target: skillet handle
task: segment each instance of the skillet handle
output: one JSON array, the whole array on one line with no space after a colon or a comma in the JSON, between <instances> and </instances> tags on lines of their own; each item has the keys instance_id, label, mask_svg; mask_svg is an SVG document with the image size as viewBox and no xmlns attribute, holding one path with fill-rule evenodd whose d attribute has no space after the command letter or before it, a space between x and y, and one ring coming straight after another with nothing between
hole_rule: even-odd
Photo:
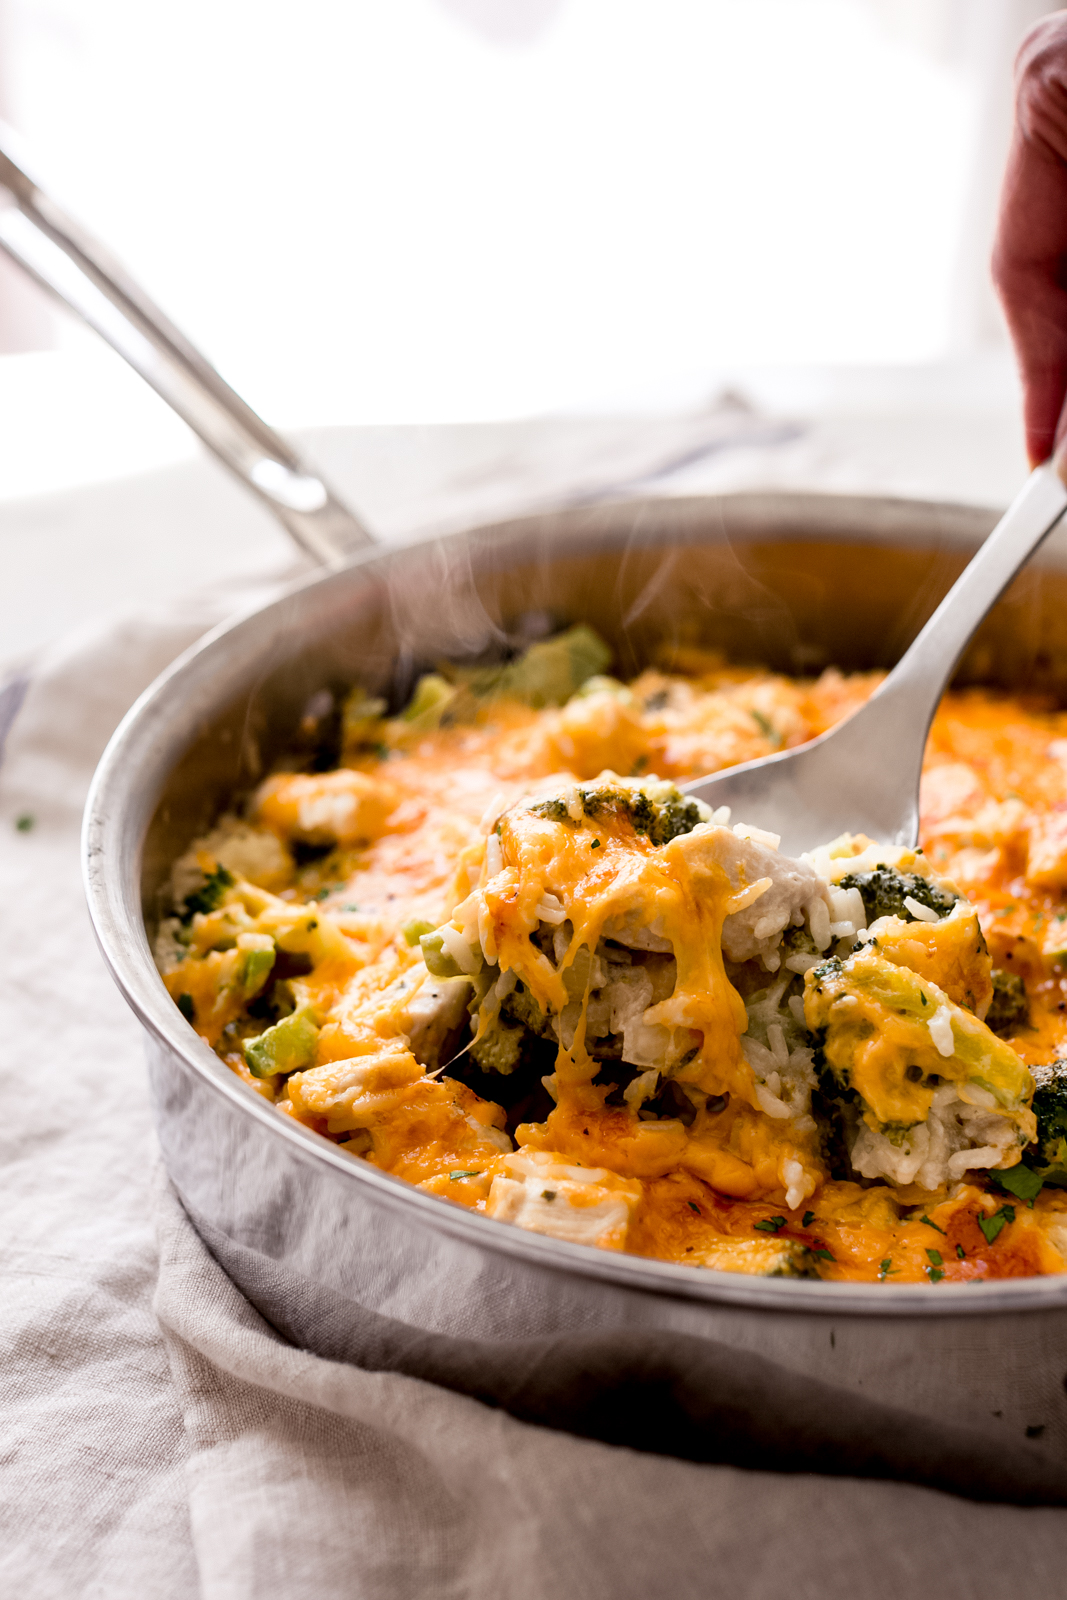
<instances>
[{"instance_id":1,"label":"skillet handle","mask_svg":"<svg viewBox=\"0 0 1067 1600\"><path fill-rule=\"evenodd\" d=\"M375 544L375 538L308 465L241 399L100 243L55 205L27 173L17 153L17 136L0 122L0 247L36 280L82 318L120 354L282 524L298 546L323 565L339 566L359 550Z\"/></svg>"}]
</instances>

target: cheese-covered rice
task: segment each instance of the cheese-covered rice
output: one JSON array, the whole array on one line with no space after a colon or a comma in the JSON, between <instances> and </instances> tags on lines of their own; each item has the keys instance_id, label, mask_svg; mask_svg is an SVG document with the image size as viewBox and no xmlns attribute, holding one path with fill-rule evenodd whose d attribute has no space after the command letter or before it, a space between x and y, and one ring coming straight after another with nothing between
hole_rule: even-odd
<instances>
[{"instance_id":1,"label":"cheese-covered rice","mask_svg":"<svg viewBox=\"0 0 1067 1600\"><path fill-rule=\"evenodd\" d=\"M1067 713L1007 695L975 690L946 696L928 743L920 851L846 835L790 860L775 837L688 798L685 780L809 740L861 704L879 679L828 672L814 682L729 665L711 650L674 649L628 685L605 675L609 652L588 628L576 627L499 666L428 673L397 717L357 687L340 708L340 744L332 771L278 770L174 864L173 907L156 940L163 980L188 1022L248 1086L346 1152L454 1203L560 1240L727 1271L884 1282L969 1280L1067 1271L1067 799Z\"/></svg>"}]
</instances>

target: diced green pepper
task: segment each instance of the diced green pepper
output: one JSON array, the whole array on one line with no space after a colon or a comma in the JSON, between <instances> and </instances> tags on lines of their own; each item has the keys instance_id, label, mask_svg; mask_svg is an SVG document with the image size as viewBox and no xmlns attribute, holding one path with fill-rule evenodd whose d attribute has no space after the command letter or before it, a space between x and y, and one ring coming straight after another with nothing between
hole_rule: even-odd
<instances>
[{"instance_id":1,"label":"diced green pepper","mask_svg":"<svg viewBox=\"0 0 1067 1600\"><path fill-rule=\"evenodd\" d=\"M404 723L412 725L419 731L431 731L437 727L448 704L455 696L457 689L437 673L424 674L418 681L413 697L399 719Z\"/></svg>"},{"instance_id":2,"label":"diced green pepper","mask_svg":"<svg viewBox=\"0 0 1067 1600\"><path fill-rule=\"evenodd\" d=\"M467 977L477 984L478 977L485 974L485 963L481 950L476 947L470 950L472 969L465 969L456 961L444 939L443 930L439 928L431 932L419 934L419 942L428 971L437 978ZM493 981L490 977L485 991L479 995L479 1004Z\"/></svg>"},{"instance_id":3,"label":"diced green pepper","mask_svg":"<svg viewBox=\"0 0 1067 1600\"><path fill-rule=\"evenodd\" d=\"M320 1029L314 1021L314 1010L305 1004L257 1037L244 1041L243 1052L248 1069L256 1078L266 1078L303 1069L313 1062Z\"/></svg>"},{"instance_id":4,"label":"diced green pepper","mask_svg":"<svg viewBox=\"0 0 1067 1600\"><path fill-rule=\"evenodd\" d=\"M259 948L246 950L243 954L243 960L238 971L238 982L246 999L252 999L263 987L275 963L276 952L272 942L270 948Z\"/></svg>"},{"instance_id":5,"label":"diced green pepper","mask_svg":"<svg viewBox=\"0 0 1067 1600\"><path fill-rule=\"evenodd\" d=\"M427 969L434 977L449 978L463 975L460 967L445 946L441 933L439 930L420 935L419 941Z\"/></svg>"}]
</instances>

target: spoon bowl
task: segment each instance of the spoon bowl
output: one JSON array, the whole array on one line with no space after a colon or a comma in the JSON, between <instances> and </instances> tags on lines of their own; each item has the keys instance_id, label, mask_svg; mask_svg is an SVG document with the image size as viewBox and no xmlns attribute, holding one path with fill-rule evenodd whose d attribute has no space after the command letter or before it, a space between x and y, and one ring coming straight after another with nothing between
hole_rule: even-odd
<instances>
[{"instance_id":1,"label":"spoon bowl","mask_svg":"<svg viewBox=\"0 0 1067 1600\"><path fill-rule=\"evenodd\" d=\"M720 772L686 785L687 791L716 809L728 805L736 818L779 836L781 850L794 856L846 833L863 833L878 842L913 846L918 842L919 782L929 727L941 697L967 645L1000 596L1067 511L1067 462L1063 451L1053 461L1035 469L1014 501L907 651L867 703L845 721L809 744Z\"/></svg>"}]
</instances>

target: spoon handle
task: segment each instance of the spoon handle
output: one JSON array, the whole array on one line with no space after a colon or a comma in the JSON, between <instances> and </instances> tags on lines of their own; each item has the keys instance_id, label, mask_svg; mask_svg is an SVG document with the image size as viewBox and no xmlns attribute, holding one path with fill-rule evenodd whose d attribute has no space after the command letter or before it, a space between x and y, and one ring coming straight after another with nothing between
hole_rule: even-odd
<instances>
[{"instance_id":1,"label":"spoon handle","mask_svg":"<svg viewBox=\"0 0 1067 1600\"><path fill-rule=\"evenodd\" d=\"M913 845L918 831L917 795L923 757L931 722L944 690L968 644L987 613L1067 511L1063 462L1053 461L1034 469L1016 498L900 660L865 706L835 732L834 742L852 746L857 765L868 783L879 765L886 775L885 795L893 797L898 816L884 819L882 837Z\"/></svg>"},{"instance_id":2,"label":"spoon handle","mask_svg":"<svg viewBox=\"0 0 1067 1600\"><path fill-rule=\"evenodd\" d=\"M914 847L918 840L920 776L929 727L942 694L974 631L1011 581L1067 510L1062 461L1036 468L1013 503L884 683L858 711L808 744L713 774L685 787L712 807L729 806L736 818L779 835L783 850L793 856L847 832Z\"/></svg>"},{"instance_id":3,"label":"spoon handle","mask_svg":"<svg viewBox=\"0 0 1067 1600\"><path fill-rule=\"evenodd\" d=\"M312 468L227 385L220 375L171 322L105 248L50 200L16 157L17 139L8 127L0 123L0 248L101 335L194 431L206 446L266 505L302 549L323 565L338 566L359 550L376 543L372 535Z\"/></svg>"}]
</instances>

